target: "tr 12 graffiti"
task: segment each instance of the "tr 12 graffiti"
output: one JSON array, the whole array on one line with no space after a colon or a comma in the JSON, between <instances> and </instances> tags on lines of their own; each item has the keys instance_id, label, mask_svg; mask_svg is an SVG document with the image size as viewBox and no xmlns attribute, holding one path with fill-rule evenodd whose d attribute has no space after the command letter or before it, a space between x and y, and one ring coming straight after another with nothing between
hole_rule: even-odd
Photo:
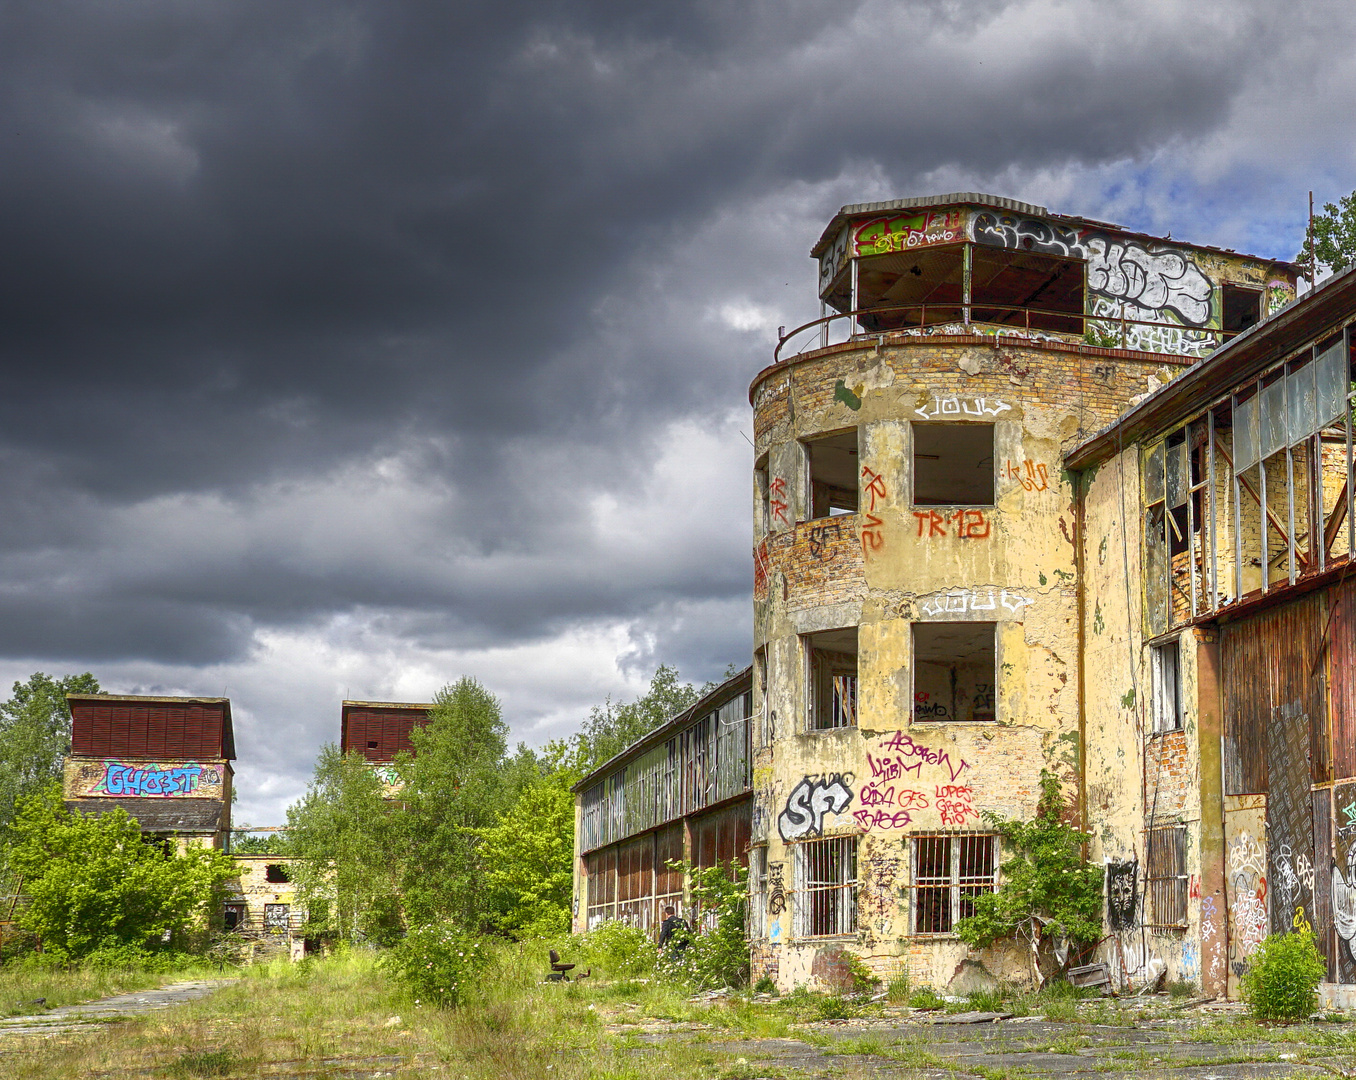
<instances>
[{"instance_id":1,"label":"tr 12 graffiti","mask_svg":"<svg viewBox=\"0 0 1356 1080\"><path fill-rule=\"evenodd\" d=\"M784 810L776 819L782 840L787 841L821 835L823 820L826 813L842 813L852 801L853 794L847 783L852 778L837 774L831 774L824 777L806 777L791 791Z\"/></svg>"},{"instance_id":2,"label":"tr 12 graffiti","mask_svg":"<svg viewBox=\"0 0 1356 1080\"><path fill-rule=\"evenodd\" d=\"M192 794L202 783L217 784L222 781L216 769L205 769L200 765L192 763L164 768L148 767L109 761L104 764L104 773L92 790L92 794L120 797L172 797Z\"/></svg>"}]
</instances>

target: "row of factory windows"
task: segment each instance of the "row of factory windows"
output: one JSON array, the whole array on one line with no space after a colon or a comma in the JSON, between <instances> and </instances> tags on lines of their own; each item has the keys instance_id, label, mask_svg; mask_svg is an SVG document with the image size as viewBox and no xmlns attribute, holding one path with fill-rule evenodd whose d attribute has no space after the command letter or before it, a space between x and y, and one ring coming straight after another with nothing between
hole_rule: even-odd
<instances>
[{"instance_id":1,"label":"row of factory windows","mask_svg":"<svg viewBox=\"0 0 1356 1080\"><path fill-rule=\"evenodd\" d=\"M994 721L997 717L996 685L998 665L997 622L918 622L912 626L913 722L970 721ZM800 635L806 682L806 709L802 731L830 730L858 726L859 677L858 629L851 627ZM1179 644L1175 639L1150 648L1152 684L1152 720L1155 733L1182 728ZM756 747L789 733L777 731L772 714L765 707L753 734ZM760 649L755 653L754 677L766 703L766 649Z\"/></svg>"},{"instance_id":2,"label":"row of factory windows","mask_svg":"<svg viewBox=\"0 0 1356 1080\"><path fill-rule=\"evenodd\" d=\"M946 506L993 507L997 476L993 423L916 423L912 425L912 505L919 507ZM804 520L856 513L861 509L872 510L885 494L880 477L859 465L859 429L855 428L798 443L802 454ZM783 481L770 477L766 455L758 464L758 484L762 503L761 526L764 533L777 524L791 524L788 515L792 505ZM1029 484L1047 486L1050 477L1033 474Z\"/></svg>"}]
</instances>

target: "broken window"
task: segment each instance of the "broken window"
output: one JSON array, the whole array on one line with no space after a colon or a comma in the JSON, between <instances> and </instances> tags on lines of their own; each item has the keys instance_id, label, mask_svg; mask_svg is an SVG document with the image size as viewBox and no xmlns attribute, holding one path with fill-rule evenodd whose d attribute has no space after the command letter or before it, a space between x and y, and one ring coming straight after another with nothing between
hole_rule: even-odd
<instances>
[{"instance_id":1,"label":"broken window","mask_svg":"<svg viewBox=\"0 0 1356 1080\"><path fill-rule=\"evenodd\" d=\"M1182 726L1180 691L1180 645L1178 640L1151 647L1151 674L1152 684L1153 730L1158 733L1179 730Z\"/></svg>"},{"instance_id":2,"label":"broken window","mask_svg":"<svg viewBox=\"0 0 1356 1080\"><path fill-rule=\"evenodd\" d=\"M862 311L857 322L864 331L873 332L964 321L963 293L964 259L962 246L916 249L857 259L856 264L857 308Z\"/></svg>"},{"instance_id":3,"label":"broken window","mask_svg":"<svg viewBox=\"0 0 1356 1080\"><path fill-rule=\"evenodd\" d=\"M913 424L913 503L917 506L948 505L990 506L994 504L995 481L994 428L992 424L967 423L963 424Z\"/></svg>"},{"instance_id":4,"label":"broken window","mask_svg":"<svg viewBox=\"0 0 1356 1080\"><path fill-rule=\"evenodd\" d=\"M855 627L804 635L809 673L808 714L807 727L811 730L825 730L855 726L857 721L858 677L858 631Z\"/></svg>"},{"instance_id":5,"label":"broken window","mask_svg":"<svg viewBox=\"0 0 1356 1080\"><path fill-rule=\"evenodd\" d=\"M1186 825L1170 825L1153 827L1148 830L1147 843L1148 854L1145 886L1149 895L1149 908L1152 925L1166 927L1186 926L1187 912L1188 878L1186 868Z\"/></svg>"},{"instance_id":6,"label":"broken window","mask_svg":"<svg viewBox=\"0 0 1356 1080\"><path fill-rule=\"evenodd\" d=\"M765 453L755 467L755 497L757 501L758 513L756 524L756 534L761 537L771 530L772 513L770 504L771 500L769 487L770 479L768 464L768 457Z\"/></svg>"},{"instance_id":7,"label":"broken window","mask_svg":"<svg viewBox=\"0 0 1356 1080\"><path fill-rule=\"evenodd\" d=\"M971 316L974 321L1074 334L1083 334L1084 292L1084 262L1080 259L1064 259L1028 251L1008 250L977 246L973 250L971 280Z\"/></svg>"},{"instance_id":8,"label":"broken window","mask_svg":"<svg viewBox=\"0 0 1356 1080\"><path fill-rule=\"evenodd\" d=\"M809 518L814 519L857 512L859 504L858 485L858 434L855 428L849 431L805 442L809 485L808 500Z\"/></svg>"},{"instance_id":9,"label":"broken window","mask_svg":"<svg viewBox=\"0 0 1356 1080\"><path fill-rule=\"evenodd\" d=\"M768 744L771 738L767 722L768 707L767 702L767 655L765 646L756 649L753 656L752 675L753 693L750 702L758 702L758 713L751 716L751 736L752 747L755 751Z\"/></svg>"},{"instance_id":10,"label":"broken window","mask_svg":"<svg viewBox=\"0 0 1356 1080\"><path fill-rule=\"evenodd\" d=\"M264 927L266 932L274 934L284 934L288 932L290 927L290 909L288 904L277 903L265 904L264 917Z\"/></svg>"},{"instance_id":11,"label":"broken window","mask_svg":"<svg viewBox=\"0 0 1356 1080\"><path fill-rule=\"evenodd\" d=\"M232 931L242 926L246 919L246 905L242 902L226 902L224 909L223 917L225 930Z\"/></svg>"},{"instance_id":12,"label":"broken window","mask_svg":"<svg viewBox=\"0 0 1356 1080\"><path fill-rule=\"evenodd\" d=\"M767 850L765 846L751 847L749 854L748 893L748 922L747 933L751 940L760 941L766 933Z\"/></svg>"},{"instance_id":13,"label":"broken window","mask_svg":"<svg viewBox=\"0 0 1356 1080\"><path fill-rule=\"evenodd\" d=\"M267 864L265 871L265 878L268 883L287 883L291 881L290 874L287 867L282 864Z\"/></svg>"},{"instance_id":14,"label":"broken window","mask_svg":"<svg viewBox=\"0 0 1356 1080\"><path fill-rule=\"evenodd\" d=\"M973 916L975 896L995 890L997 873L997 838L994 834L976 833L918 835L912 838L911 912L912 934L950 934L958 919Z\"/></svg>"},{"instance_id":15,"label":"broken window","mask_svg":"<svg viewBox=\"0 0 1356 1080\"><path fill-rule=\"evenodd\" d=\"M1225 282L1222 286L1222 330L1227 337L1237 334L1256 324L1261 319L1262 301L1262 291Z\"/></svg>"},{"instance_id":16,"label":"broken window","mask_svg":"<svg viewBox=\"0 0 1356 1080\"><path fill-rule=\"evenodd\" d=\"M797 844L795 848L797 936L808 937L846 935L856 932L857 837L851 836L829 838Z\"/></svg>"},{"instance_id":17,"label":"broken window","mask_svg":"<svg viewBox=\"0 0 1356 1080\"><path fill-rule=\"evenodd\" d=\"M914 662L914 721L960 720L965 721L991 721L996 719L997 624L990 622L922 622L913 624Z\"/></svg>"}]
</instances>

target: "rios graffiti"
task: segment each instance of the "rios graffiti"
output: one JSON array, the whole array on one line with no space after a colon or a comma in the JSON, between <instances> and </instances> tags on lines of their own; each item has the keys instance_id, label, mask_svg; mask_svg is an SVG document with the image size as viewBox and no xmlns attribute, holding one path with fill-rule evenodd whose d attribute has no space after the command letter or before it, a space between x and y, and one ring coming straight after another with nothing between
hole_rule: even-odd
<instances>
[{"instance_id":1,"label":"rios graffiti","mask_svg":"<svg viewBox=\"0 0 1356 1080\"><path fill-rule=\"evenodd\" d=\"M830 774L822 777L805 777L791 792L784 809L777 819L779 832L784 842L822 834L823 820L826 813L841 814L852 801L853 792L847 785L852 779L852 774Z\"/></svg>"}]
</instances>

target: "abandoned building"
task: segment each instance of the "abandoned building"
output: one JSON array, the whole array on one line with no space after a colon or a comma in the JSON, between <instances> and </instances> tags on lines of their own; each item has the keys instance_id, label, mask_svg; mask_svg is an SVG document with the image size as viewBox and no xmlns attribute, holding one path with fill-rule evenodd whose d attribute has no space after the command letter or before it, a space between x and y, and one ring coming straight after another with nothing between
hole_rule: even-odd
<instances>
[{"instance_id":1,"label":"abandoned building","mask_svg":"<svg viewBox=\"0 0 1356 1080\"><path fill-rule=\"evenodd\" d=\"M414 754L414 748L409 735L413 729L427 724L431 703L380 702L345 700L341 706L341 727L340 750L344 753L359 753L371 763L390 793L394 793L399 782L393 766L398 753Z\"/></svg>"},{"instance_id":2,"label":"abandoned building","mask_svg":"<svg viewBox=\"0 0 1356 1080\"><path fill-rule=\"evenodd\" d=\"M1144 788L1146 769L1199 788L1213 781L1160 739L1150 746L1149 667L1167 676L1176 653L1137 651L1163 642L1169 619L1199 619L1227 569L1221 547L1206 586L1181 537L1202 526L1204 479L1197 479L1205 420L1169 435L1172 493L1144 511L1173 532L1145 555L1160 584L1149 592L1155 633L1124 629L1139 616L1139 533L1122 545L1122 523L1141 521L1139 473L1103 468L1078 485L1062 456L1142 401L1180 400L1161 388L1220 366L1204 357L1252 355L1258 324L1295 298L1295 266L1140 234L989 195L960 194L844 207L816 243L822 318L783 336L774 359L750 386L755 425L753 743L750 885L754 977L770 976L784 989L826 976L850 950L882 977L906 967L914 981L943 989L970 960L998 979L1030 976L1027 950L995 947L973 957L953 931L979 894L996 888L1003 854L983 812L1028 819L1034 811L1043 768L1058 774L1076 815L1100 837L1093 857L1140 865L1130 888L1149 891L1148 918L1171 922L1185 942L1198 909L1199 839L1158 829L1167 820L1197 828L1193 799L1170 803L1163 783ZM1252 528L1272 579L1311 565ZM1266 479L1250 474L1233 491L1279 491L1270 473L1296 458L1267 446ZM1125 936L1103 949L1142 978L1149 964ZM1201 977L1185 948L1160 959L1174 978ZM1163 770L1141 764L1145 749L1165 751ZM1306 536L1290 502L1275 512ZM1255 569L1235 586L1238 596L1257 585ZM1197 677L1185 660L1175 671L1184 685ZM1133 668L1140 692L1119 686ZM1143 904L1125 918L1143 927ZM1125 511L1112 499L1122 481Z\"/></svg>"},{"instance_id":3,"label":"abandoned building","mask_svg":"<svg viewBox=\"0 0 1356 1080\"><path fill-rule=\"evenodd\" d=\"M577 933L611 920L623 920L647 930L658 928L666 906L672 905L682 916L701 918L692 908L683 873L669 864L680 862L703 868L747 859L751 818L750 725L751 671L747 668L709 692L689 708L640 739L576 783L575 862L573 928Z\"/></svg>"},{"instance_id":4,"label":"abandoned building","mask_svg":"<svg viewBox=\"0 0 1356 1080\"><path fill-rule=\"evenodd\" d=\"M97 694L67 696L72 718L72 749L64 764L63 796L68 808L97 814L116 807L126 810L148 836L175 841L181 848L194 843L224 849L230 830L233 770L231 764L236 756L229 699Z\"/></svg>"},{"instance_id":5,"label":"abandoned building","mask_svg":"<svg viewBox=\"0 0 1356 1080\"><path fill-rule=\"evenodd\" d=\"M1132 976L1166 970L1170 977L1199 981L1205 994L1235 997L1247 959L1266 935L1310 925L1329 968L1322 995L1335 1005L1356 1005L1356 575L1351 575L1353 546L1352 347L1356 308L1356 270L1331 279L1188 370L1067 454L1064 465L1078 476L1080 622L1088 684L1084 710L1086 809L1108 877L1108 960Z\"/></svg>"}]
</instances>

